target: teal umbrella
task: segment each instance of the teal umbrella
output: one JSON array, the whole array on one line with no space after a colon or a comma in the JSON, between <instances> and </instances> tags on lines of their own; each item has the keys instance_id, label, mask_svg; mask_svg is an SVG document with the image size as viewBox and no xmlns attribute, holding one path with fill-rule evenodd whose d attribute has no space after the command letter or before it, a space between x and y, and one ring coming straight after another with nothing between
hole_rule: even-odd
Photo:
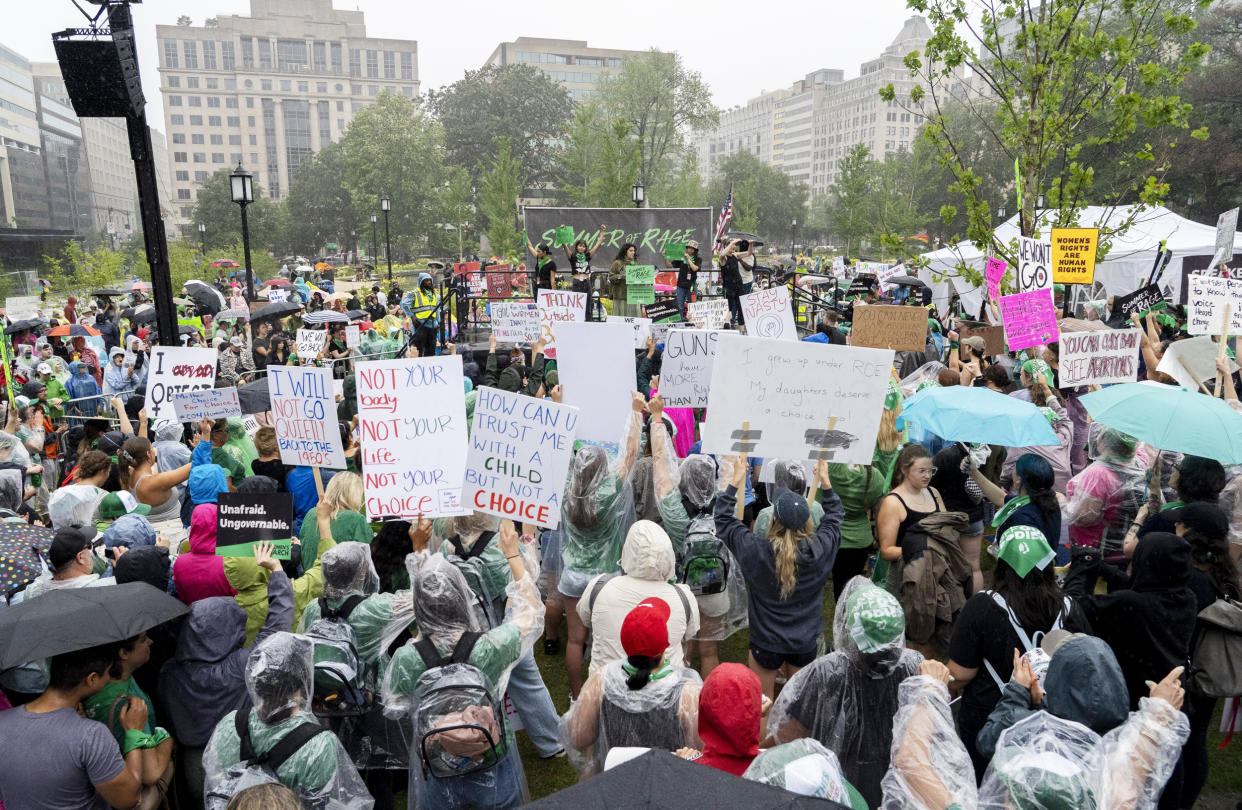
<instances>
[{"instance_id":1,"label":"teal umbrella","mask_svg":"<svg viewBox=\"0 0 1242 810\"><path fill-rule=\"evenodd\" d=\"M1179 452L1213 459L1227 465L1242 463L1242 415L1221 399L1179 387L1145 381L1115 385L1082 396L1080 401L1095 421L1127 433L1161 450Z\"/></svg>"},{"instance_id":2,"label":"teal umbrella","mask_svg":"<svg viewBox=\"0 0 1242 810\"><path fill-rule=\"evenodd\" d=\"M946 440L1000 445L1009 447L1056 446L1060 443L1043 413L1033 404L984 388L953 386L946 387L932 386L923 389L904 400L901 417Z\"/></svg>"}]
</instances>

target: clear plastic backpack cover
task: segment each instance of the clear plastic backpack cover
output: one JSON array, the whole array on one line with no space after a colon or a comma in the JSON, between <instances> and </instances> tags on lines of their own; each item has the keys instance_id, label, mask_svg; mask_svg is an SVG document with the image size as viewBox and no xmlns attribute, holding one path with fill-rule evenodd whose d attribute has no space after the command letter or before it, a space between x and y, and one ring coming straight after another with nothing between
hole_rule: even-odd
<instances>
[{"instance_id":1,"label":"clear plastic backpack cover","mask_svg":"<svg viewBox=\"0 0 1242 810\"><path fill-rule=\"evenodd\" d=\"M420 678L415 688L414 741L423 770L438 778L451 778L493 767L503 755L505 744L505 722L502 696L498 696L495 685L478 668L467 663L454 663L427 670Z\"/></svg>"},{"instance_id":2,"label":"clear plastic backpack cover","mask_svg":"<svg viewBox=\"0 0 1242 810\"><path fill-rule=\"evenodd\" d=\"M962 810L973 810L979 805L973 765L956 731L950 710L948 689L942 682L929 676L917 675L902 681L899 691L899 709L894 717L890 766L882 781L883 798L880 810L943 810L954 805Z\"/></svg>"},{"instance_id":3,"label":"clear plastic backpack cover","mask_svg":"<svg viewBox=\"0 0 1242 810\"><path fill-rule=\"evenodd\" d=\"M1043 712L1036 712L1002 732L979 793L979 807L1000 810L1023 808L1030 810L1060 810L1064 808L1081 808L1085 810L1101 807L1097 784L1102 767L1100 737L1084 725Z\"/></svg>"}]
</instances>

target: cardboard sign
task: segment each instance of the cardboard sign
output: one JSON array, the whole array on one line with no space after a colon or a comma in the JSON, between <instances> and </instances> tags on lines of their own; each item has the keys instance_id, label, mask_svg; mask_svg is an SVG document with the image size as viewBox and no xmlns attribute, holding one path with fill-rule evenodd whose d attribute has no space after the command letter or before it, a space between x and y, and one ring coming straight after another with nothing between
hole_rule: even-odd
<instances>
[{"instance_id":1,"label":"cardboard sign","mask_svg":"<svg viewBox=\"0 0 1242 810\"><path fill-rule=\"evenodd\" d=\"M1008 349L1014 351L1055 342L1059 339L1057 314L1050 289L1036 289L1031 291L1000 297L999 302Z\"/></svg>"},{"instance_id":2,"label":"cardboard sign","mask_svg":"<svg viewBox=\"0 0 1242 810\"><path fill-rule=\"evenodd\" d=\"M1152 309L1164 309L1167 305L1158 284L1151 284L1127 295L1114 299L1114 311L1119 312L1128 320L1133 313L1142 313Z\"/></svg>"},{"instance_id":3,"label":"cardboard sign","mask_svg":"<svg viewBox=\"0 0 1242 810\"><path fill-rule=\"evenodd\" d=\"M1220 345L1207 336L1174 341L1166 349L1156 370L1172 377L1183 387L1193 390L1199 390L1199 382L1213 379L1216 375L1215 362ZM1232 375L1239 368L1234 361L1227 358Z\"/></svg>"},{"instance_id":4,"label":"cardboard sign","mask_svg":"<svg viewBox=\"0 0 1242 810\"><path fill-rule=\"evenodd\" d=\"M276 303L287 302L289 294L288 290L279 288L271 288L268 292L268 301L271 303Z\"/></svg>"},{"instance_id":5,"label":"cardboard sign","mask_svg":"<svg viewBox=\"0 0 1242 810\"><path fill-rule=\"evenodd\" d=\"M816 344L748 337L725 331L718 338L706 424L702 425L703 452L718 455L748 454L768 458L822 459L838 463L871 464L894 356L890 350Z\"/></svg>"},{"instance_id":6,"label":"cardboard sign","mask_svg":"<svg viewBox=\"0 0 1242 810\"><path fill-rule=\"evenodd\" d=\"M299 361L306 362L315 358L326 347L329 334L327 330L317 330L298 328L296 338L296 353Z\"/></svg>"},{"instance_id":7,"label":"cardboard sign","mask_svg":"<svg viewBox=\"0 0 1242 810\"><path fill-rule=\"evenodd\" d=\"M985 265L985 275L989 298L993 301L999 300L1000 295L1000 285L1008 266L1006 262L992 257L987 257Z\"/></svg>"},{"instance_id":8,"label":"cardboard sign","mask_svg":"<svg viewBox=\"0 0 1242 810\"><path fill-rule=\"evenodd\" d=\"M254 415L243 415L242 420L243 428L249 438L253 439L258 430L262 427Z\"/></svg>"},{"instance_id":9,"label":"cardboard sign","mask_svg":"<svg viewBox=\"0 0 1242 810\"><path fill-rule=\"evenodd\" d=\"M1214 269L1222 262L1227 263L1231 260L1234 250L1235 237L1239 216L1239 208L1234 208L1219 215L1217 224L1214 259L1210 269Z\"/></svg>"},{"instance_id":10,"label":"cardboard sign","mask_svg":"<svg viewBox=\"0 0 1242 810\"><path fill-rule=\"evenodd\" d=\"M634 349L645 349L647 340L651 335L651 330L652 322L650 318L645 318L625 316L608 315L606 321L612 323L623 323L629 325L634 331Z\"/></svg>"},{"instance_id":11,"label":"cardboard sign","mask_svg":"<svg viewBox=\"0 0 1242 810\"><path fill-rule=\"evenodd\" d=\"M669 331L666 337L659 378L659 392L663 398L666 407L683 407L698 408L707 407L712 373L720 332L716 330L676 329Z\"/></svg>"},{"instance_id":12,"label":"cardboard sign","mask_svg":"<svg viewBox=\"0 0 1242 810\"><path fill-rule=\"evenodd\" d=\"M462 358L456 354L423 358L361 362L357 364L357 398L367 518L374 520L389 517L412 518L416 516L435 517L467 514L472 510L462 505L461 492L467 449L467 430L462 383Z\"/></svg>"},{"instance_id":13,"label":"cardboard sign","mask_svg":"<svg viewBox=\"0 0 1242 810\"><path fill-rule=\"evenodd\" d=\"M1018 237L1019 247L1019 261L1017 285L1020 294L1034 290L1051 289L1053 283L1051 268L1051 244L1034 238Z\"/></svg>"},{"instance_id":14,"label":"cardboard sign","mask_svg":"<svg viewBox=\"0 0 1242 810\"><path fill-rule=\"evenodd\" d=\"M971 336L979 336L984 338L986 345L985 352L988 357L1006 353L1004 326L973 327L962 325L958 331L960 342ZM959 344L959 359L961 357Z\"/></svg>"},{"instance_id":15,"label":"cardboard sign","mask_svg":"<svg viewBox=\"0 0 1242 810\"><path fill-rule=\"evenodd\" d=\"M1060 340L1058 383L1059 387L1074 387L1084 385L1136 382L1138 372L1138 359L1142 329L1132 329L1083 332L1062 335Z\"/></svg>"},{"instance_id":16,"label":"cardboard sign","mask_svg":"<svg viewBox=\"0 0 1242 810\"><path fill-rule=\"evenodd\" d=\"M173 395L172 399L176 421L183 423L196 423L204 419L217 419L242 416L238 398L238 389L234 387L220 388L204 389L181 392Z\"/></svg>"},{"instance_id":17,"label":"cardboard sign","mask_svg":"<svg viewBox=\"0 0 1242 810\"><path fill-rule=\"evenodd\" d=\"M1051 233L1051 255L1054 283L1088 284L1093 283L1099 228L1052 228Z\"/></svg>"},{"instance_id":18,"label":"cardboard sign","mask_svg":"<svg viewBox=\"0 0 1242 810\"><path fill-rule=\"evenodd\" d=\"M553 529L559 525L561 502L578 423L578 409L546 399L538 399L489 387L480 387L471 428L462 495L466 504L475 510Z\"/></svg>"},{"instance_id":19,"label":"cardboard sign","mask_svg":"<svg viewBox=\"0 0 1242 810\"><path fill-rule=\"evenodd\" d=\"M174 395L181 392L214 388L218 354L214 349L202 348L153 346L151 354L151 360L144 406L148 417L157 425L164 422L176 421L175 407L172 401Z\"/></svg>"},{"instance_id":20,"label":"cardboard sign","mask_svg":"<svg viewBox=\"0 0 1242 810\"><path fill-rule=\"evenodd\" d=\"M928 324L927 310L921 307L884 305L855 306L850 334L850 344L855 346L920 352L926 349Z\"/></svg>"},{"instance_id":21,"label":"cardboard sign","mask_svg":"<svg viewBox=\"0 0 1242 810\"><path fill-rule=\"evenodd\" d=\"M1206 274L1191 274L1186 278L1189 284L1187 306L1187 332L1192 335L1219 335L1223 330L1232 335L1242 334L1242 281ZM1230 305L1230 322L1227 328L1223 322L1226 305Z\"/></svg>"},{"instance_id":22,"label":"cardboard sign","mask_svg":"<svg viewBox=\"0 0 1242 810\"><path fill-rule=\"evenodd\" d=\"M846 268L843 256L838 255L834 257L832 265L832 273L839 279L844 279L846 274Z\"/></svg>"},{"instance_id":23,"label":"cardboard sign","mask_svg":"<svg viewBox=\"0 0 1242 810\"><path fill-rule=\"evenodd\" d=\"M626 285L626 303L629 305L645 305L655 302L655 292L653 286L639 285Z\"/></svg>"},{"instance_id":24,"label":"cardboard sign","mask_svg":"<svg viewBox=\"0 0 1242 810\"><path fill-rule=\"evenodd\" d=\"M36 296L18 296L6 298L4 313L11 323L23 320L38 318L41 304L40 297Z\"/></svg>"},{"instance_id":25,"label":"cardboard sign","mask_svg":"<svg viewBox=\"0 0 1242 810\"><path fill-rule=\"evenodd\" d=\"M739 296L747 335L758 337L787 340L798 340L788 288L782 285Z\"/></svg>"},{"instance_id":26,"label":"cardboard sign","mask_svg":"<svg viewBox=\"0 0 1242 810\"><path fill-rule=\"evenodd\" d=\"M360 344L360 328L357 324L346 325L345 335L347 348L358 348Z\"/></svg>"},{"instance_id":27,"label":"cardboard sign","mask_svg":"<svg viewBox=\"0 0 1242 810\"><path fill-rule=\"evenodd\" d=\"M700 329L719 329L731 320L727 300L723 298L714 298L689 302L687 306L687 319Z\"/></svg>"},{"instance_id":28,"label":"cardboard sign","mask_svg":"<svg viewBox=\"0 0 1242 810\"><path fill-rule=\"evenodd\" d=\"M218 495L216 554L220 556L253 556L253 544L262 541L274 541L273 559L289 560L291 539L294 533L294 509L292 493L239 493L225 492Z\"/></svg>"},{"instance_id":29,"label":"cardboard sign","mask_svg":"<svg viewBox=\"0 0 1242 810\"><path fill-rule=\"evenodd\" d=\"M549 359L557 359L556 345L558 328L560 324L584 321L588 294L584 292L573 292L557 290L540 290L537 301L538 315L542 338L545 342L545 357Z\"/></svg>"},{"instance_id":30,"label":"cardboard sign","mask_svg":"<svg viewBox=\"0 0 1242 810\"><path fill-rule=\"evenodd\" d=\"M675 301L662 301L647 305L644 310L647 318L653 322L658 322L681 316Z\"/></svg>"},{"instance_id":31,"label":"cardboard sign","mask_svg":"<svg viewBox=\"0 0 1242 810\"><path fill-rule=\"evenodd\" d=\"M268 375L272 417L282 462L286 464L344 469L346 465L339 430L331 370L324 368L297 366L268 366Z\"/></svg>"},{"instance_id":32,"label":"cardboard sign","mask_svg":"<svg viewBox=\"0 0 1242 810\"><path fill-rule=\"evenodd\" d=\"M498 341L532 343L538 340L541 333L539 312L534 302L496 302L489 306L492 331Z\"/></svg>"},{"instance_id":33,"label":"cardboard sign","mask_svg":"<svg viewBox=\"0 0 1242 810\"><path fill-rule=\"evenodd\" d=\"M645 285L649 286L655 284L656 269L654 265L626 265L626 285Z\"/></svg>"},{"instance_id":34,"label":"cardboard sign","mask_svg":"<svg viewBox=\"0 0 1242 810\"><path fill-rule=\"evenodd\" d=\"M559 378L564 392L563 403L579 408L577 438L604 442L617 442L622 434L625 421L629 417L636 375L632 328L621 323L560 323L562 350L558 359Z\"/></svg>"}]
</instances>

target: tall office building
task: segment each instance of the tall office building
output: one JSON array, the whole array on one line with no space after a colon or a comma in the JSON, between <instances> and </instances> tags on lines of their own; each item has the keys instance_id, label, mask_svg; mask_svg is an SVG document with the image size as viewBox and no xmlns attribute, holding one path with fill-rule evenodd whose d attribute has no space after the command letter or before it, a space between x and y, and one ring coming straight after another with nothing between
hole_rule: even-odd
<instances>
[{"instance_id":1,"label":"tall office building","mask_svg":"<svg viewBox=\"0 0 1242 810\"><path fill-rule=\"evenodd\" d=\"M713 164L741 151L751 152L764 164L773 165L776 137L776 122L775 111L780 103L791 94L790 90L784 89L762 93L744 105L721 111L719 125L712 131L694 141L698 171L701 177L706 177L713 171Z\"/></svg>"},{"instance_id":2,"label":"tall office building","mask_svg":"<svg viewBox=\"0 0 1242 810\"><path fill-rule=\"evenodd\" d=\"M575 101L589 97L593 93L600 76L619 73L625 58L643 54L643 51L598 48L588 46L587 41L518 37L516 41L500 43L486 62L498 66L513 64L530 64L565 86Z\"/></svg>"},{"instance_id":3,"label":"tall office building","mask_svg":"<svg viewBox=\"0 0 1242 810\"><path fill-rule=\"evenodd\" d=\"M48 228L48 198L43 169L42 143L34 83L30 62L13 50L0 45L0 143L4 144L0 152L0 224L7 228Z\"/></svg>"},{"instance_id":4,"label":"tall office building","mask_svg":"<svg viewBox=\"0 0 1242 810\"><path fill-rule=\"evenodd\" d=\"M251 16L221 15L209 26L159 26L161 91L169 140L173 219L185 236L198 237L191 219L198 186L212 173L242 164L253 172L263 193L277 200L287 195L293 173L313 152L340 138L354 115L386 91L413 98L419 94L416 41L367 37L363 12L333 9L331 0L250 0Z\"/></svg>"}]
</instances>

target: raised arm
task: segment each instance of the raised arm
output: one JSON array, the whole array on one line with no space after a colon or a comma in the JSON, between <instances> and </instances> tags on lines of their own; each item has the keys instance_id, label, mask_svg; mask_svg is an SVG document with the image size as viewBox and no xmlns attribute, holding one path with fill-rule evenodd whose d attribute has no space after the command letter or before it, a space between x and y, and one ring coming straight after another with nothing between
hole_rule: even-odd
<instances>
[{"instance_id":1,"label":"raised arm","mask_svg":"<svg viewBox=\"0 0 1242 810\"><path fill-rule=\"evenodd\" d=\"M601 224L595 241L590 250L590 251L593 256L602 244L604 239L606 228L605 224Z\"/></svg>"},{"instance_id":2,"label":"raised arm","mask_svg":"<svg viewBox=\"0 0 1242 810\"><path fill-rule=\"evenodd\" d=\"M635 391L632 395L632 409L622 442L621 452L616 471L616 475L623 480L627 479L637 456L641 434L641 415L645 408L646 402L642 395Z\"/></svg>"},{"instance_id":3,"label":"raised arm","mask_svg":"<svg viewBox=\"0 0 1242 810\"><path fill-rule=\"evenodd\" d=\"M653 480L656 500L662 500L676 489L677 483L673 477L674 463L670 449L666 426L663 421L663 398L658 392L650 401L648 405L651 415L650 432L653 461Z\"/></svg>"},{"instance_id":4,"label":"raised arm","mask_svg":"<svg viewBox=\"0 0 1242 810\"><path fill-rule=\"evenodd\" d=\"M120 431L126 434L133 434L134 432L131 423L125 410L124 404L119 397L113 397L110 402L116 412Z\"/></svg>"}]
</instances>

